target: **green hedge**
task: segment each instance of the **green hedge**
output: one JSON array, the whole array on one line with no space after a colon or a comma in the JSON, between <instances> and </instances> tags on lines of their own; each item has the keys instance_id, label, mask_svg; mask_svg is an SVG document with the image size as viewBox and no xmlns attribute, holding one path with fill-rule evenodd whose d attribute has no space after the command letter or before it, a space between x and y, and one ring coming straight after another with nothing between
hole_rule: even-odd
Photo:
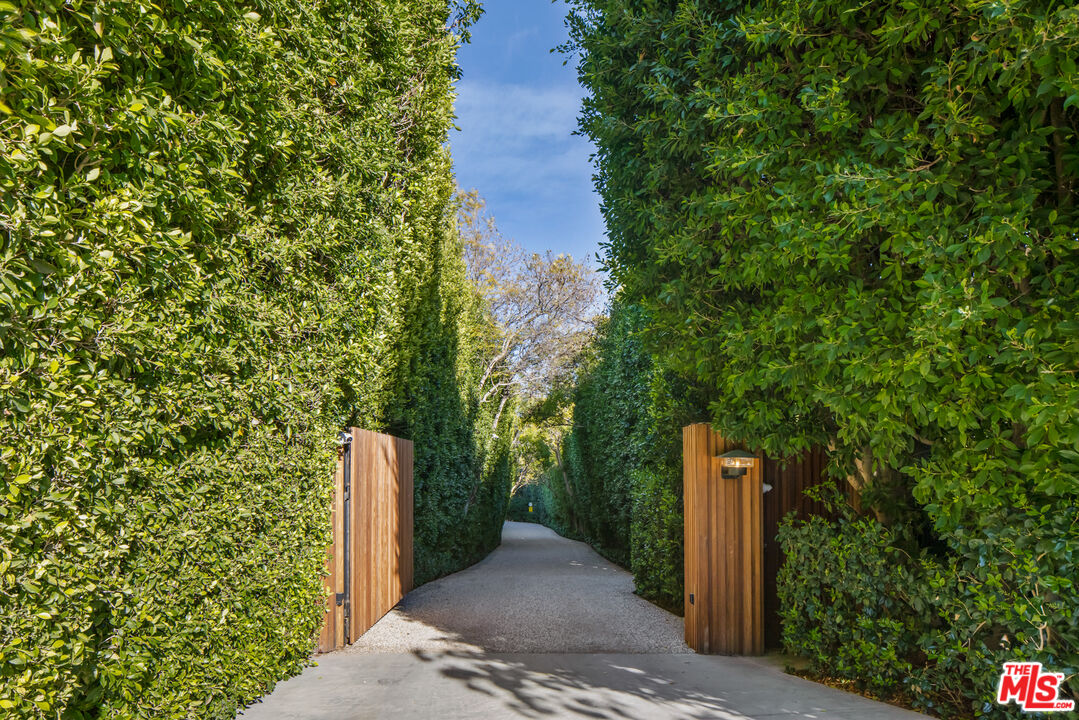
<instances>
[{"instance_id":1,"label":"green hedge","mask_svg":"<svg viewBox=\"0 0 1079 720\"><path fill-rule=\"evenodd\" d=\"M516 427L515 403L512 396L500 416L497 412L501 395L480 403L479 384L485 360L478 334L487 330L482 298L467 282L460 241L455 233L447 233L442 251L430 257L431 272L421 289L418 301L411 309L397 354L400 363L394 384L394 396L386 410L389 432L414 440L415 510L415 582L420 584L458 570L481 559L500 544L502 526L506 516L512 478L511 443Z\"/></svg>"},{"instance_id":2,"label":"green hedge","mask_svg":"<svg viewBox=\"0 0 1079 720\"><path fill-rule=\"evenodd\" d=\"M551 525L588 541L608 557L632 569L638 593L662 606L681 612L683 600L682 427L703 416L704 403L689 387L658 367L643 345L640 334L648 319L639 307L616 302L605 325L601 328L578 379L574 397L573 424L564 444L565 477L557 467L548 473L547 484L552 496Z\"/></svg>"},{"instance_id":3,"label":"green hedge","mask_svg":"<svg viewBox=\"0 0 1079 720\"><path fill-rule=\"evenodd\" d=\"M524 485L513 494L510 500L506 519L511 521L536 523L551 526L550 509L552 502L550 495L550 490L546 482L541 481ZM531 513L529 509L530 503L532 507Z\"/></svg>"},{"instance_id":4,"label":"green hedge","mask_svg":"<svg viewBox=\"0 0 1079 720\"><path fill-rule=\"evenodd\" d=\"M813 670L827 677L849 680L862 690L907 701L917 708L944 717L994 716L1019 718L1027 716L1015 705L1004 708L993 704L993 695L1004 661L1034 660L1068 671L1074 661L1056 648L1073 641L1077 621L1070 598L1059 596L1043 601L1038 596L1039 568L1029 560L1014 556L1006 562L973 564L919 549L916 539L903 527L885 527L874 519L845 519L834 522L816 518L804 523L784 523L778 536L788 557L778 581L785 646L810 661ZM997 542L1024 535L1023 528L1012 528L993 538ZM1051 633L1061 633L1063 642L1050 643ZM1024 628L1044 626L1042 634ZM1000 551L986 547L987 558Z\"/></svg>"},{"instance_id":5,"label":"green hedge","mask_svg":"<svg viewBox=\"0 0 1079 720\"><path fill-rule=\"evenodd\" d=\"M452 232L450 164L443 146L451 120L455 46L445 2L253 0L249 1L0 1L0 600L0 714L18 718L225 718L305 662L320 624L330 481L337 430L349 424L406 433L417 441L417 564L421 578L465 562L492 543L497 529L505 450L476 444L484 430L466 405L470 353L449 351L472 332L453 304L474 304L471 292L441 276L460 259ZM478 470L484 484L466 528L436 542L423 528L432 520L430 493L470 494ZM445 457L465 458L457 475L435 472ZM425 312L443 321L422 329L407 320ZM420 375L431 382L413 394Z\"/></svg>"},{"instance_id":6,"label":"green hedge","mask_svg":"<svg viewBox=\"0 0 1079 720\"><path fill-rule=\"evenodd\" d=\"M1079 672L1075 559L1079 486L1079 202L1079 72L1079 12L1071 5L1032 0L998 3L803 1L637 3L629 0L572 0L571 28L582 80L589 87L581 127L597 143L597 176L610 238L606 260L612 282L649 313L648 346L664 365L709 389L716 428L780 458L813 446L833 447L833 471L851 475L862 462L866 503L894 522L927 517L956 578L958 608L924 652L935 659L926 682L957 693L963 710L994 715L992 683L949 670L976 661L970 655L1008 635L1015 656L1031 657L1071 676Z\"/></svg>"},{"instance_id":7,"label":"green hedge","mask_svg":"<svg viewBox=\"0 0 1079 720\"><path fill-rule=\"evenodd\" d=\"M789 649L809 659L814 670L834 678L852 680L862 688L885 695L911 691L915 670L925 668L926 658L919 641L928 630L933 617L934 591L929 582L934 566L931 560L916 552L898 530L886 528L874 520L861 519L848 523L830 522L820 517L795 526L788 522L781 526L779 540L788 558L778 578L784 644Z\"/></svg>"}]
</instances>

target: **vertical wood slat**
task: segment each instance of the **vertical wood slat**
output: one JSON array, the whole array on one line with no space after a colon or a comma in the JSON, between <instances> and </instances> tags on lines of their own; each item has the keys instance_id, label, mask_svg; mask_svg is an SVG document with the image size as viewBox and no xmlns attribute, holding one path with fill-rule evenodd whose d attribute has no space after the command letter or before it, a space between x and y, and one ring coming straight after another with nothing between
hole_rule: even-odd
<instances>
[{"instance_id":1,"label":"vertical wood slat","mask_svg":"<svg viewBox=\"0 0 1079 720\"><path fill-rule=\"evenodd\" d=\"M691 502L696 492L696 475L694 463L696 456L696 434L690 426L683 429L683 461L684 549L684 635L686 643L691 647L698 647L698 607L695 603L699 559L697 541L699 533L696 522L697 514L696 502Z\"/></svg>"},{"instance_id":2,"label":"vertical wood slat","mask_svg":"<svg viewBox=\"0 0 1079 720\"><path fill-rule=\"evenodd\" d=\"M331 600L334 604L333 627L333 645L330 649L343 646L346 642L345 609L344 603L337 605L335 599L336 593L344 593L346 589L346 581L344 561L344 550L342 542L344 530L345 509L344 496L344 467L342 450L342 456L339 460L335 474L334 508L333 512L334 554L334 571Z\"/></svg>"},{"instance_id":3,"label":"vertical wood slat","mask_svg":"<svg viewBox=\"0 0 1079 720\"><path fill-rule=\"evenodd\" d=\"M399 509L400 525L398 553L399 561L399 595L403 596L412 590L414 580L413 547L414 523L414 498L413 475L414 449L412 440L397 439L397 452L399 460Z\"/></svg>"},{"instance_id":4,"label":"vertical wood slat","mask_svg":"<svg viewBox=\"0 0 1079 720\"><path fill-rule=\"evenodd\" d=\"M340 540L342 536L343 514L343 465L340 458L335 469L333 497L331 512L332 541L327 550L327 560L326 564L327 576L325 582L328 591L326 601L326 610L318 644L318 652L328 652L343 645L344 622L344 607L336 604L336 595L343 591L344 576L343 555L340 551Z\"/></svg>"},{"instance_id":5,"label":"vertical wood slat","mask_svg":"<svg viewBox=\"0 0 1079 720\"><path fill-rule=\"evenodd\" d=\"M683 431L684 475L686 622L686 643L699 653L738 654L759 654L763 652L763 575L761 462L739 479L722 479L721 462L716 456L737 446L714 432L706 424L687 426ZM692 592L694 603L688 601Z\"/></svg>"},{"instance_id":6,"label":"vertical wood slat","mask_svg":"<svg viewBox=\"0 0 1079 720\"><path fill-rule=\"evenodd\" d=\"M696 584L701 561L699 540L700 532L697 521L699 510L699 504L696 497L698 481L696 461L698 455L697 444L698 434L692 425L683 429L683 487L684 509L684 622L685 640L688 646L696 648L700 645L700 608L704 606L697 604L696 598L699 594Z\"/></svg>"},{"instance_id":7,"label":"vertical wood slat","mask_svg":"<svg viewBox=\"0 0 1079 720\"><path fill-rule=\"evenodd\" d=\"M708 469L702 479L709 498L706 511L700 522L707 529L706 533L710 540L709 547L710 560L704 593L710 617L707 640L708 652L722 652L729 642L730 620L730 607L723 601L727 595L729 584L729 541L726 523L716 523L717 517L729 503L730 486L713 483L713 457L726 451L725 440L709 430L705 432L704 455L701 460L706 463Z\"/></svg>"},{"instance_id":8,"label":"vertical wood slat","mask_svg":"<svg viewBox=\"0 0 1079 720\"><path fill-rule=\"evenodd\" d=\"M696 466L696 494L699 504L697 524L700 561L698 571L698 592L697 603L701 606L699 612L698 641L704 644L706 652L710 651L712 628L717 626L714 610L710 600L709 588L699 581L710 576L717 554L713 545L715 528L708 522L709 510L712 498L708 485L709 471L709 456L711 452L712 437L709 432L698 432Z\"/></svg>"},{"instance_id":9,"label":"vertical wood slat","mask_svg":"<svg viewBox=\"0 0 1079 720\"><path fill-rule=\"evenodd\" d=\"M356 640L396 605L413 586L413 443L409 441L352 427L349 516L350 527L349 548L344 545L344 463L339 461L335 479L334 500L331 511L333 539L327 553L327 611L317 646L322 653L334 650ZM343 606L336 606L335 594L345 592L346 582L350 599L350 618L346 628ZM345 553L349 553L350 577L345 577Z\"/></svg>"},{"instance_id":10,"label":"vertical wood slat","mask_svg":"<svg viewBox=\"0 0 1079 720\"><path fill-rule=\"evenodd\" d=\"M764 495L763 528L765 549L764 564L764 616L766 647L777 648L781 646L777 575L785 559L776 537L780 523L789 512L793 511L797 518L805 520L815 515L835 520L835 514L826 504L811 499L805 494L806 490L822 485L835 484L835 480L827 475L828 458L824 449L818 446L784 462L770 458L765 461L764 481L772 486L774 490ZM848 502L856 501L844 482Z\"/></svg>"},{"instance_id":11,"label":"vertical wood slat","mask_svg":"<svg viewBox=\"0 0 1079 720\"><path fill-rule=\"evenodd\" d=\"M365 627L370 613L370 601L367 593L362 592L360 579L372 577L373 565L370 552L360 550L372 548L373 523L360 520L375 510L371 502L371 487L374 480L374 435L353 431L353 481L351 502L354 521L352 529L352 545L349 549L352 564L351 591L351 616L350 639L356 639L362 634L360 628Z\"/></svg>"}]
</instances>

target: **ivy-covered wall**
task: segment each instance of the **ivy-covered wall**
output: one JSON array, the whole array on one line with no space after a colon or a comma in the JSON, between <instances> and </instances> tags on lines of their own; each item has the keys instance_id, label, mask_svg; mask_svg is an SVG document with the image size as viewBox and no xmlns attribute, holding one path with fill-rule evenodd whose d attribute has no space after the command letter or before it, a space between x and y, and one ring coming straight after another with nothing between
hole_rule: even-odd
<instances>
[{"instance_id":1,"label":"ivy-covered wall","mask_svg":"<svg viewBox=\"0 0 1079 720\"><path fill-rule=\"evenodd\" d=\"M417 571L421 579L462 566L496 542L508 477L503 446L485 446L490 431L466 392L476 353L461 343L476 332L475 295L464 285L450 202L452 179L444 144L452 113L455 37L447 30L451 10L443 0L271 1L18 0L0 3L0 715L16 718L226 718L305 662L321 620L330 482L337 430L351 424L403 434L417 441Z\"/></svg>"},{"instance_id":2,"label":"ivy-covered wall","mask_svg":"<svg viewBox=\"0 0 1079 720\"><path fill-rule=\"evenodd\" d=\"M1079 537L1079 251L1079 154L1079 14L1072 5L1032 0L998 3L802 0L638 3L627 0L571 0L570 23L582 81L589 87L581 127L597 144L597 174L609 235L606 262L613 283L649 313L648 344L664 365L708 388L716 428L780 458L813 446L832 447L833 470L864 485L863 500L887 525L928 520L926 547L940 554L939 607L914 609L930 615L935 628L907 658L920 677L919 702L935 711L1000 716L1018 712L991 703L1001 656L1038 661L1069 676L1071 693L1079 690L1079 605L1075 591ZM856 529L828 528L789 540L818 543L831 531L839 544L867 536ZM822 671L880 677L873 665L840 668L823 653ZM858 566L840 564L832 577L841 589L858 587ZM859 606L866 614L904 589L892 585L884 598L866 592ZM806 615L791 614L795 635L814 632ZM811 622L851 622L840 615Z\"/></svg>"}]
</instances>

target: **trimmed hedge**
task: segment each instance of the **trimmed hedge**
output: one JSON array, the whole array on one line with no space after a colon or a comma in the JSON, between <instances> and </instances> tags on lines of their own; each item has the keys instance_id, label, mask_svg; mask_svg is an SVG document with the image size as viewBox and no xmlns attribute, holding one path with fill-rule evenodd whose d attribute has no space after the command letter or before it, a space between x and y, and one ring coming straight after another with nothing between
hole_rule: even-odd
<instances>
[{"instance_id":1,"label":"trimmed hedge","mask_svg":"<svg viewBox=\"0 0 1079 720\"><path fill-rule=\"evenodd\" d=\"M915 549L900 529L886 528L875 520L861 518L852 522L830 522L818 516L796 526L788 522L782 525L778 537L788 558L778 578L784 646L810 660L813 670L829 676L853 681L863 689L882 694L913 693L915 670L925 670L926 657L918 641L931 628L935 593L929 581L937 565Z\"/></svg>"},{"instance_id":2,"label":"trimmed hedge","mask_svg":"<svg viewBox=\"0 0 1079 720\"><path fill-rule=\"evenodd\" d=\"M923 550L904 526L886 527L874 519L847 517L833 523L817 517L803 523L784 523L778 536L788 557L778 579L784 642L788 649L809 659L813 670L825 676L850 680L859 688L884 696L903 698L919 709L945 717L991 716L1016 718L1027 717L1017 706L1002 707L993 704L993 695L1004 661L1037 660L1052 668L1070 668L1073 660L1058 650L1074 631L1076 620L1071 599L1059 595L1043 601L1037 596L1041 573L1036 563L1017 555L997 564L973 563ZM1022 527L1001 531L991 542L1010 542L1026 534ZM985 547L986 558L1001 552L1001 548ZM1061 627L1063 642L1049 642ZM983 632L969 633L974 625L983 628ZM1032 633L1026 627L1042 627Z\"/></svg>"},{"instance_id":3,"label":"trimmed hedge","mask_svg":"<svg viewBox=\"0 0 1079 720\"><path fill-rule=\"evenodd\" d=\"M515 397L510 398L495 427L494 423L501 395L480 404L479 384L485 361L481 333L491 331L480 293L468 284L460 240L455 233L446 233L442 251L430 257L431 272L420 289L418 301L410 311L397 353L399 365L393 388L393 398L386 407L387 431L414 440L414 509L415 583L420 584L456 571L479 560L500 544L513 475L511 445L516 429Z\"/></svg>"},{"instance_id":4,"label":"trimmed hedge","mask_svg":"<svg viewBox=\"0 0 1079 720\"><path fill-rule=\"evenodd\" d=\"M549 511L551 505L550 490L546 481L542 480L524 485L511 496L506 519L511 521L524 522L529 522L551 526ZM532 506L532 512L528 512L530 502Z\"/></svg>"},{"instance_id":5,"label":"trimmed hedge","mask_svg":"<svg viewBox=\"0 0 1079 720\"><path fill-rule=\"evenodd\" d=\"M472 351L459 343L475 334L474 296L465 288L452 223L450 164L443 146L452 115L455 38L447 31L449 9L444 1L163 0L0 2L0 714L17 718L225 718L306 662L321 620L323 568L335 435L345 425L392 429L417 441L417 568L420 578L460 566L494 543L508 479L504 449L479 443L487 431L466 401ZM434 495L468 496L479 481L475 510L456 514L455 531L431 509ZM440 471L447 456L463 464L457 473ZM417 328L416 317L439 319Z\"/></svg>"},{"instance_id":6,"label":"trimmed hedge","mask_svg":"<svg viewBox=\"0 0 1079 720\"><path fill-rule=\"evenodd\" d=\"M547 473L546 484L552 497L550 512L551 526L592 543L604 555L632 570L639 595L680 613L683 605L682 427L702 417L704 404L688 386L657 366L642 344L640 334L648 319L639 307L616 302L605 325L601 328L581 372L574 397L573 426L564 443L565 478L557 467Z\"/></svg>"},{"instance_id":7,"label":"trimmed hedge","mask_svg":"<svg viewBox=\"0 0 1079 720\"><path fill-rule=\"evenodd\" d=\"M1073 5L1032 0L998 3L820 0L642 3L625 0L571 0L571 32L588 89L581 129L597 143L597 176L609 233L606 262L613 283L649 313L648 346L664 365L709 389L716 429L780 458L813 446L831 447L834 472L861 476L868 486L862 499L890 521L915 524L925 516L944 550L956 604L936 638L922 648L932 663L924 678L931 692L957 692L955 711L999 716L988 674L970 675L957 668L982 666L983 651L1009 638L1012 657L1036 659L1069 676L1071 693L1079 691L1079 603L1075 589L1079 499L1079 159L1079 13Z\"/></svg>"}]
</instances>

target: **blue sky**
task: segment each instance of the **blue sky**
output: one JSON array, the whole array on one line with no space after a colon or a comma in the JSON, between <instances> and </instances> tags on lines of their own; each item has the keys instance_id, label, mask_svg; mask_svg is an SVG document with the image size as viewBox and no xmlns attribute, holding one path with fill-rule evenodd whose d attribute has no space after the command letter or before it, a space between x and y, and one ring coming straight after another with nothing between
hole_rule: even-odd
<instances>
[{"instance_id":1,"label":"blue sky","mask_svg":"<svg viewBox=\"0 0 1079 720\"><path fill-rule=\"evenodd\" d=\"M605 234L598 199L592 186L591 143L573 134L583 92L577 82L574 64L563 66L563 55L549 51L566 40L565 3L546 0L484 0L485 14L472 30L472 41L458 52L463 75L458 84L457 113L460 132L452 131L450 139L458 183L464 189L476 188L484 198L502 233L535 252L567 253L578 259L593 259Z\"/></svg>"}]
</instances>

